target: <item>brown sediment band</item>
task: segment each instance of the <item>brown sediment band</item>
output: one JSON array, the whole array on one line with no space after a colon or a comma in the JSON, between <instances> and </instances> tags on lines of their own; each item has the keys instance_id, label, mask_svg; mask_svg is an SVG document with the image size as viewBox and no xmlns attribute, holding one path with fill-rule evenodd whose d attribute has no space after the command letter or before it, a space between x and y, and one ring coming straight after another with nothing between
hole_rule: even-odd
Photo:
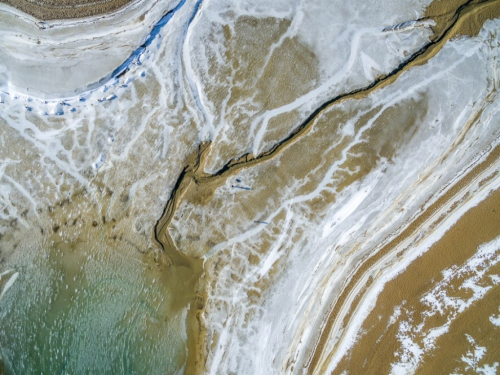
<instances>
[{"instance_id":1,"label":"brown sediment band","mask_svg":"<svg viewBox=\"0 0 500 375\"><path fill-rule=\"evenodd\" d=\"M188 337L188 346L189 356L186 365L185 373L190 374L201 373L205 363L205 352L203 347L205 332L202 317L206 299L206 294L202 279L203 265L202 260L187 256L177 249L168 231L168 227L172 221L175 211L192 183L193 177L199 170L200 166L204 161L209 147L209 143L201 143L198 148L185 160L187 165L181 173L172 191L169 201L165 207L161 217L157 222L154 229L154 237L164 251L158 255L160 263L168 265L170 274L184 273L183 278L178 275L173 278L184 283L188 281L191 285L188 289L197 293L197 303L191 302L187 317Z\"/></svg>"},{"instance_id":2,"label":"brown sediment band","mask_svg":"<svg viewBox=\"0 0 500 375\"><path fill-rule=\"evenodd\" d=\"M195 259L187 256L177 248L169 232L169 227L179 206L183 199L194 200L202 204L210 201L217 187L221 186L228 178L243 169L263 163L277 156L308 133L317 121L331 106L347 100L363 98L377 90L393 83L406 71L416 66L424 64L430 59L435 56L449 39L461 34L470 18L487 20L482 15L495 15L499 10L500 0L454 1L455 7L448 9L436 16L436 24L433 28L434 33L429 42L413 54L390 73L379 77L367 86L337 96L325 102L314 111L286 137L259 155L248 153L230 160L218 171L212 174L205 173L204 168L206 157L210 149L210 142L201 143L198 148L189 158L174 187L163 213L154 228L154 238L160 245L168 259L169 263L175 266L189 266ZM500 147L497 147L484 162L477 166L454 187L427 210L423 214L395 239L385 246L372 257L364 260L343 290L331 311L307 366L309 375L314 372L340 306L366 270L391 249L413 232L440 207L459 192L465 184L473 179L500 155ZM188 364L193 372L201 372L204 364L203 338L190 338L197 350L190 353ZM201 325L200 312L198 310L196 321ZM203 327L199 326L194 331L204 332ZM432 11L426 17L432 17Z\"/></svg>"},{"instance_id":3,"label":"brown sediment band","mask_svg":"<svg viewBox=\"0 0 500 375\"><path fill-rule=\"evenodd\" d=\"M459 9L471 5L480 5L484 2L459 0L448 0L446 1L440 0L438 1L433 1L426 9L424 17L427 18L432 19L437 23L432 28L435 33L439 33L453 23L454 16ZM478 34L483 25L486 20L500 17L500 6L498 5L498 1L492 1L488 2L485 2L486 7L476 7L467 18L466 22L460 22L456 30L455 35L461 35L474 36Z\"/></svg>"},{"instance_id":4,"label":"brown sediment band","mask_svg":"<svg viewBox=\"0 0 500 375\"><path fill-rule=\"evenodd\" d=\"M476 166L465 176L454 185L442 196L420 215L409 224L399 235L384 246L372 256L365 259L353 273L349 280L348 284L344 287L339 297L335 302L328 316L308 367L308 374L312 374L318 365L319 360L336 318L341 308L351 292L362 278L363 275L379 260L385 255L419 230L422 224L427 221L442 207L448 203L472 182L476 178L491 165L500 159L500 145L492 149L485 161ZM351 311L355 310L360 299L356 299L350 307ZM442 215L433 224L433 226L437 225L445 219ZM348 321L344 320L343 324L345 327Z\"/></svg>"},{"instance_id":5,"label":"brown sediment band","mask_svg":"<svg viewBox=\"0 0 500 375\"><path fill-rule=\"evenodd\" d=\"M376 305L364 322L360 330L363 334L353 346L352 350L340 360L333 374L340 374L344 371L355 374L360 374L370 369L371 373L388 374L399 347L397 333L400 328L401 319L405 320L411 317L413 328L424 324L428 306L421 300L423 296L442 282L442 270L451 269L465 262L474 255L482 244L490 242L500 234L500 190L494 190L481 202L468 211L436 242L432 245L426 253L416 259L401 273L386 284L377 299ZM453 369L443 369L454 365L449 356L453 344L442 345L437 341L436 350L425 354L417 373L447 374L454 372ZM447 322L447 315L443 313L428 320L425 327L441 326ZM394 310L401 306L409 313L390 323L390 319L394 319ZM450 326L450 332L439 339L457 341L456 333ZM453 297L457 296L457 291L465 291L456 285L451 288ZM469 320L464 326L471 328L476 325ZM495 313L498 309L497 300L493 301ZM473 305L468 309L474 309Z\"/></svg>"},{"instance_id":6,"label":"brown sediment band","mask_svg":"<svg viewBox=\"0 0 500 375\"><path fill-rule=\"evenodd\" d=\"M102 0L98 1L92 0L40 0L36 1L18 0L0 0L0 1L24 12L42 21L65 19L74 19L111 13L129 4L133 0Z\"/></svg>"}]
</instances>

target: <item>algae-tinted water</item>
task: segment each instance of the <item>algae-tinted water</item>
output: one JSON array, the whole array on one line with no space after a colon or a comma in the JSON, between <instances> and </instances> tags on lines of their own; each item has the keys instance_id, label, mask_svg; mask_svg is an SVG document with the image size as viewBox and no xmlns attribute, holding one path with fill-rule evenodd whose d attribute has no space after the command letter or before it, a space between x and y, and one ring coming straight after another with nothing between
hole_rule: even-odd
<instances>
[{"instance_id":1,"label":"algae-tinted water","mask_svg":"<svg viewBox=\"0 0 500 375\"><path fill-rule=\"evenodd\" d=\"M47 248L41 248L35 256L27 256L14 265L19 276L0 302L0 348L5 374L172 374L182 370L186 359L185 310L181 309L172 312L171 297L160 279L151 270L153 265L146 263L140 253L121 249L113 249L102 243L98 246L86 243L74 244L59 243Z\"/></svg>"}]
</instances>

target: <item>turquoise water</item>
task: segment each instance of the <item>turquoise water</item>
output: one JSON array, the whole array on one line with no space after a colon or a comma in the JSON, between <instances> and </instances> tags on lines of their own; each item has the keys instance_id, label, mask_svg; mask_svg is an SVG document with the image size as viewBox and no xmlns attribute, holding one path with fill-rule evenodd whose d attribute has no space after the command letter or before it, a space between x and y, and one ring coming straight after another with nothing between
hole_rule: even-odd
<instances>
[{"instance_id":1,"label":"turquoise water","mask_svg":"<svg viewBox=\"0 0 500 375\"><path fill-rule=\"evenodd\" d=\"M102 245L87 249L85 243L74 246L61 243L48 250L42 250L30 259L23 259L14 265L19 276L0 302L0 350L6 374L169 374L182 373L187 354L183 311L173 311L169 302L169 292L162 282L146 271L152 267L131 251L113 250Z\"/></svg>"}]
</instances>

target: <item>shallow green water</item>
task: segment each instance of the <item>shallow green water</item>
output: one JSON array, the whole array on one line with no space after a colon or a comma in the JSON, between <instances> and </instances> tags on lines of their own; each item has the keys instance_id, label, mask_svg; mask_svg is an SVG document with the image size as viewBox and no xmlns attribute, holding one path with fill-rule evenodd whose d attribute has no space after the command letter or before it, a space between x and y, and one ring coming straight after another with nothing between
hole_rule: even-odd
<instances>
[{"instance_id":1,"label":"shallow green water","mask_svg":"<svg viewBox=\"0 0 500 375\"><path fill-rule=\"evenodd\" d=\"M35 256L22 258L14 266L19 275L17 279L0 301L0 349L6 374L174 374L182 371L187 355L185 332L185 310L172 311L169 293L162 282L147 272L151 266L143 262L141 256L131 251L119 251L102 245L93 247L85 244L71 245L60 243L49 249L42 249Z\"/></svg>"}]
</instances>

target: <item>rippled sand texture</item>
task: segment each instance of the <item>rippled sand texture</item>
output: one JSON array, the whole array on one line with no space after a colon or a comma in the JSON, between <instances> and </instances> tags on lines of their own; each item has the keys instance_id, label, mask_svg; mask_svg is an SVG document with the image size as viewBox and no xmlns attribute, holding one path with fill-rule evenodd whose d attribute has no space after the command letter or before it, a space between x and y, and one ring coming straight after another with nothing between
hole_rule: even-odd
<instances>
[{"instance_id":1,"label":"rippled sand texture","mask_svg":"<svg viewBox=\"0 0 500 375\"><path fill-rule=\"evenodd\" d=\"M500 365L500 144L499 105L500 1L476 0L383 2L349 1L189 1L131 4L108 16L42 23L8 6L0 5L0 57L0 352L5 374L45 373L330 374L495 373Z\"/></svg>"},{"instance_id":2,"label":"rippled sand texture","mask_svg":"<svg viewBox=\"0 0 500 375\"><path fill-rule=\"evenodd\" d=\"M40 0L36 1L20 0L3 0L3 2L12 6L35 17L40 20L65 19L93 16L114 11L128 4L131 0L116 0L112 1L104 0L97 1L91 0Z\"/></svg>"}]
</instances>

